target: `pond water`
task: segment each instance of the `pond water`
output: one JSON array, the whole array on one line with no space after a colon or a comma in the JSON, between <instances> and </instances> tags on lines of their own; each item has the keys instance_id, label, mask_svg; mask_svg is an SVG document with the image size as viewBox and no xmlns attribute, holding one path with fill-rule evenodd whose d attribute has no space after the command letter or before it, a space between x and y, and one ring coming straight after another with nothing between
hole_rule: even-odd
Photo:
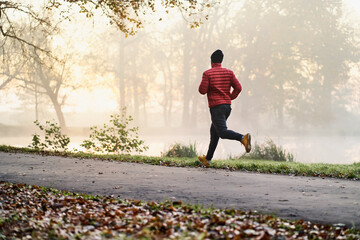
<instances>
[{"instance_id":1,"label":"pond water","mask_svg":"<svg viewBox=\"0 0 360 240\"><path fill-rule=\"evenodd\" d=\"M291 152L295 157L295 162L308 163L321 163L344 164L351 164L355 162L360 162L360 136L298 136L294 137L286 136L280 136L274 137L270 137L277 145L281 145L287 152ZM187 145L196 143L196 148L199 154L206 154L207 149L209 142L209 136L180 136L176 135L172 136L141 136L149 147L149 150L143 155L154 156L159 156L168 149L173 143L181 143ZM235 141L225 140L220 140L213 159L227 159L231 157L239 156L245 154L244 147L239 143ZM24 147L31 143L31 136L27 137L0 137L0 144ZM71 141L70 148L82 149L79 146L86 137L74 136L70 136ZM260 144L264 143L270 138L263 136L256 136L252 135L252 144L256 142Z\"/></svg>"}]
</instances>

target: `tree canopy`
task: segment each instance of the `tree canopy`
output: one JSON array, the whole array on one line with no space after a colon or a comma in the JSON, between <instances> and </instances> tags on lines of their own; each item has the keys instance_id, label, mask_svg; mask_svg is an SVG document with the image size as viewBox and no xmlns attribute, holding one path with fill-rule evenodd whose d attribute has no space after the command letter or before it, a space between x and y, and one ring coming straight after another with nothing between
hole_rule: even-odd
<instances>
[{"instance_id":1,"label":"tree canopy","mask_svg":"<svg viewBox=\"0 0 360 240\"><path fill-rule=\"evenodd\" d=\"M84 14L87 18L91 18L96 14L101 14L107 17L110 24L114 25L127 36L136 34L137 30L143 27L144 16L156 12L158 8L163 8L168 14L168 8L177 8L181 11L186 13L187 16L191 17L211 6L206 0L202 1L193 0L185 1L162 0L159 7L156 0L127 0L123 1L103 0L51 0L46 2L44 6L35 6L23 1L11 0L13 1L0 1L0 33L5 38L11 38L23 43L30 45L37 49L46 50L36 45L29 39L23 37L22 33L25 27L24 24L20 24L19 19L26 20L35 28L42 27L45 33L52 31L55 26L53 22L61 20L70 19L74 8L77 7L79 13ZM192 27L196 27L200 25L202 21L202 16L196 19L192 18L188 20ZM51 17L56 10L59 10L59 16L55 17Z\"/></svg>"}]
</instances>

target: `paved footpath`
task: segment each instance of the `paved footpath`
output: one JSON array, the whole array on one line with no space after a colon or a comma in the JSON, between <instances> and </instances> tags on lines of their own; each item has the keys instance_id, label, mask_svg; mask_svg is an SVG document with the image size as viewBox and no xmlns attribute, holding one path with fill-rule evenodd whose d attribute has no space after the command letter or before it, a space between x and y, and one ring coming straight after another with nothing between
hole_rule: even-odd
<instances>
[{"instance_id":1,"label":"paved footpath","mask_svg":"<svg viewBox=\"0 0 360 240\"><path fill-rule=\"evenodd\" d=\"M205 206L212 206L222 208L232 208L246 210L256 210L263 213L272 213L290 219L303 219L321 223L332 224L342 223L350 227L355 226L360 230L360 181L341 180L337 179L309 177L297 177L277 175L251 173L201 168L186 168L155 166L144 164L58 157L29 154L0 152L0 180L16 183L23 183L56 188L58 189L86 193L96 195L113 195L117 197L150 201L177 200Z\"/></svg>"}]
</instances>

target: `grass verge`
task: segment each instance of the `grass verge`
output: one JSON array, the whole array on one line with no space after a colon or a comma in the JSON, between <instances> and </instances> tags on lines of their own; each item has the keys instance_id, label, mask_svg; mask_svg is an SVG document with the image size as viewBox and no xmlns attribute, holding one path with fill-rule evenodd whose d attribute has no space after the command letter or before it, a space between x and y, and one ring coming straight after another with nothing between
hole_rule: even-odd
<instances>
[{"instance_id":1,"label":"grass verge","mask_svg":"<svg viewBox=\"0 0 360 240\"><path fill-rule=\"evenodd\" d=\"M287 220L273 216L231 209L225 209L204 208L200 206L187 205L180 202L168 202L159 203L120 199L109 197L94 196L29 185L0 182L0 239L140 239L360 239L360 231L355 229L341 226L335 226L316 224L302 220L294 221Z\"/></svg>"},{"instance_id":2,"label":"grass verge","mask_svg":"<svg viewBox=\"0 0 360 240\"><path fill-rule=\"evenodd\" d=\"M335 178L358 180L360 179L360 163L356 163L347 165L343 164L325 164L321 163L311 164L306 164L294 162L283 162L255 159L232 159L228 160L214 160L211 164L211 168L232 170L236 170L272 174L278 174L298 176L330 177ZM134 155L102 154L95 154L79 152L61 152L43 151L26 148L13 147L13 146L0 145L0 151L7 152L18 152L69 157L88 159L113 160L117 161L143 163L155 165L185 167L202 167L202 164L195 158L183 158L161 157L154 157Z\"/></svg>"}]
</instances>

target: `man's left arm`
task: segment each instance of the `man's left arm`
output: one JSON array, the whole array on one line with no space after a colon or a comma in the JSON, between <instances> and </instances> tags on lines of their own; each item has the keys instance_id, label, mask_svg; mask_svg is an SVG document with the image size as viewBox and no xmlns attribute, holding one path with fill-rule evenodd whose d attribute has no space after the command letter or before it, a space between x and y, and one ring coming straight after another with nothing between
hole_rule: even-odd
<instances>
[{"instance_id":1,"label":"man's left arm","mask_svg":"<svg viewBox=\"0 0 360 240\"><path fill-rule=\"evenodd\" d=\"M232 86L233 90L230 95L231 100L232 100L236 99L238 95L239 95L242 90L242 87L240 83L232 71L231 88Z\"/></svg>"}]
</instances>

